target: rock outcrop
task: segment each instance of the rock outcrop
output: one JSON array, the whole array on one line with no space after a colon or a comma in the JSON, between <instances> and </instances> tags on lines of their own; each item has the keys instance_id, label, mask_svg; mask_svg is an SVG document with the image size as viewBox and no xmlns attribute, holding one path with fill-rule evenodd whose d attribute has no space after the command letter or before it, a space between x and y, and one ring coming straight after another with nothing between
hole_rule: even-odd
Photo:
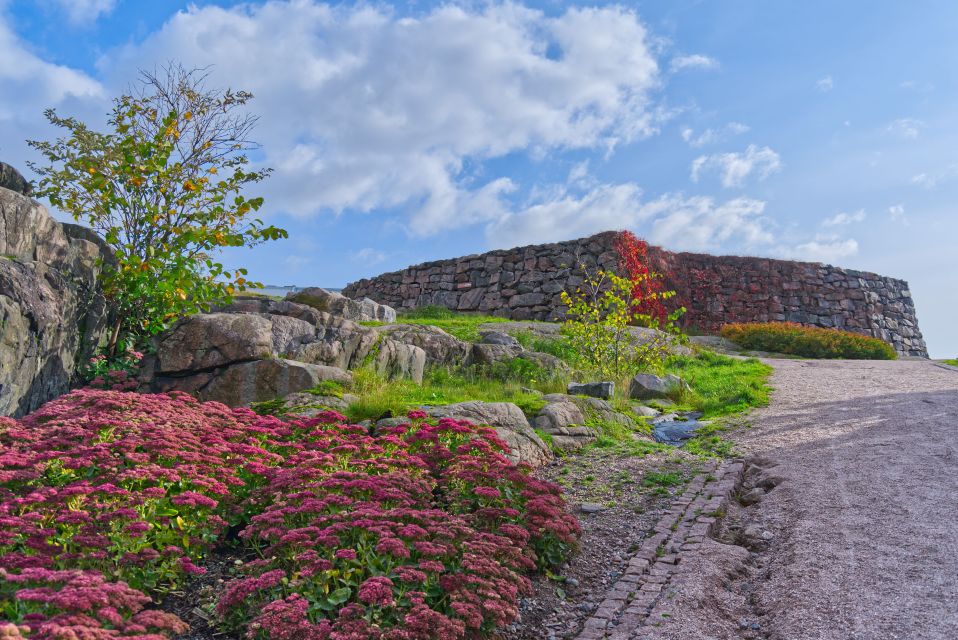
<instances>
[{"instance_id":1,"label":"rock outcrop","mask_svg":"<svg viewBox=\"0 0 958 640\"><path fill-rule=\"evenodd\" d=\"M421 381L427 357L423 349L415 345L397 341L370 328L310 306L285 300L278 301L263 297L245 296L212 313L198 314L182 319L155 340L155 356L144 367L141 379L143 389L155 391L185 390L205 400L215 400L231 406L240 406L286 396L315 386L323 380L351 381L349 371L368 363L381 375L391 378L401 377Z\"/></svg>"},{"instance_id":2,"label":"rock outcrop","mask_svg":"<svg viewBox=\"0 0 958 640\"><path fill-rule=\"evenodd\" d=\"M88 358L103 336L107 322L105 303L97 288L97 258L109 259L109 250L92 232L76 225L62 224L53 219L42 205L26 196L30 193L29 184L8 165L0 163L0 329L0 415L21 416L69 390L79 363Z\"/></svg>"},{"instance_id":3,"label":"rock outcrop","mask_svg":"<svg viewBox=\"0 0 958 640\"><path fill-rule=\"evenodd\" d=\"M368 298L364 298L356 300L348 298L341 294L318 287L311 287L294 292L288 293L286 299L291 302L308 305L318 310L356 322L375 321L391 323L396 321L396 311L391 307L379 304Z\"/></svg>"},{"instance_id":4,"label":"rock outcrop","mask_svg":"<svg viewBox=\"0 0 958 640\"><path fill-rule=\"evenodd\" d=\"M537 468L553 459L552 452L530 425L521 409L514 404L503 402L492 403L476 401L470 401L428 408L428 413L433 417L440 418L445 417L468 420L476 424L487 425L494 428L499 436L509 445L511 451L508 457L514 462L523 462Z\"/></svg>"},{"instance_id":5,"label":"rock outcrop","mask_svg":"<svg viewBox=\"0 0 958 640\"><path fill-rule=\"evenodd\" d=\"M6 189L29 197L32 193L32 188L29 182L13 167L0 161L0 189Z\"/></svg>"}]
</instances>

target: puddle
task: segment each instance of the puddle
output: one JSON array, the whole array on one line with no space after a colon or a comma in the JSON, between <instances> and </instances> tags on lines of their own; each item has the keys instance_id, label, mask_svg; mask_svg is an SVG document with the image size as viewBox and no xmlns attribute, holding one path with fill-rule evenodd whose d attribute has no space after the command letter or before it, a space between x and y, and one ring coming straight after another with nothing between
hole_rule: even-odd
<instances>
[{"instance_id":1,"label":"puddle","mask_svg":"<svg viewBox=\"0 0 958 640\"><path fill-rule=\"evenodd\" d=\"M698 420L702 414L698 412L676 414L666 414L652 420L653 436L657 442L674 446L681 446L686 441L694 436L697 429L703 426Z\"/></svg>"}]
</instances>

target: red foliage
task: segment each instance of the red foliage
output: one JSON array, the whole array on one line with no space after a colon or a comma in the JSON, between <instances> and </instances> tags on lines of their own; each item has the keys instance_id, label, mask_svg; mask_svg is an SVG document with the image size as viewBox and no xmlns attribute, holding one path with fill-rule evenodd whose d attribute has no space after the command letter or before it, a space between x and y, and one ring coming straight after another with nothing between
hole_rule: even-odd
<instances>
[{"instance_id":1,"label":"red foliage","mask_svg":"<svg viewBox=\"0 0 958 640\"><path fill-rule=\"evenodd\" d=\"M613 244L619 260L620 274L634 282L632 296L636 303L632 309L635 314L647 316L653 321L665 325L669 314L662 301L663 283L660 274L656 274L650 267L647 242L636 237L631 231L619 231Z\"/></svg>"}]
</instances>

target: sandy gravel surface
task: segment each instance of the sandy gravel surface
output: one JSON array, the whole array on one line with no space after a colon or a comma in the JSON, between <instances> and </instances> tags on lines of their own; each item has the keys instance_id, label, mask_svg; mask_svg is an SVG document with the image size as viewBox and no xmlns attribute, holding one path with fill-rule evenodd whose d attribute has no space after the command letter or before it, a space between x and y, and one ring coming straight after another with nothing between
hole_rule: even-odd
<instances>
[{"instance_id":1,"label":"sandy gravel surface","mask_svg":"<svg viewBox=\"0 0 958 640\"><path fill-rule=\"evenodd\" d=\"M712 551L689 570L689 580L676 595L676 619L653 632L659 640L739 638L777 640L952 640L958 638L958 373L923 361L868 362L774 360L772 406L752 414L753 427L736 435L741 450L760 466L746 474L746 491L757 483L771 490L756 504L731 510L725 540L750 547L750 551L715 541ZM769 545L747 545L739 532L748 526L769 536Z\"/></svg>"}]
</instances>

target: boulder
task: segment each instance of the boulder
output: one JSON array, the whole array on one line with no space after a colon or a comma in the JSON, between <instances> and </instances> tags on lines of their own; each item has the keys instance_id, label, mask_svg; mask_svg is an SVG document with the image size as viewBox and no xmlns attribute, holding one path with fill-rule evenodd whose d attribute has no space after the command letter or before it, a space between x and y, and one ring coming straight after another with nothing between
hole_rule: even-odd
<instances>
[{"instance_id":1,"label":"boulder","mask_svg":"<svg viewBox=\"0 0 958 640\"><path fill-rule=\"evenodd\" d=\"M399 342L416 346L425 351L427 364L432 365L456 367L468 365L471 360L472 345L456 337L437 327L426 325L392 324L373 328L379 333Z\"/></svg>"},{"instance_id":2,"label":"boulder","mask_svg":"<svg viewBox=\"0 0 958 640\"><path fill-rule=\"evenodd\" d=\"M480 343L505 346L515 348L522 348L519 342L516 338L509 334L497 331L487 331L482 333Z\"/></svg>"},{"instance_id":3,"label":"boulder","mask_svg":"<svg viewBox=\"0 0 958 640\"><path fill-rule=\"evenodd\" d=\"M379 374L389 379L408 378L418 383L422 382L426 358L426 354L424 350L417 346L406 344L390 339L382 339L377 346L373 359L374 366Z\"/></svg>"},{"instance_id":4,"label":"boulder","mask_svg":"<svg viewBox=\"0 0 958 640\"><path fill-rule=\"evenodd\" d=\"M29 182L13 167L0 161L0 188L9 190L28 197L32 194L32 188Z\"/></svg>"},{"instance_id":5,"label":"boulder","mask_svg":"<svg viewBox=\"0 0 958 640\"><path fill-rule=\"evenodd\" d=\"M534 427L550 435L555 448L565 451L571 451L579 449L595 441L598 435L594 429L584 426L585 418L580 408L570 398L547 403L533 420Z\"/></svg>"},{"instance_id":6,"label":"boulder","mask_svg":"<svg viewBox=\"0 0 958 640\"><path fill-rule=\"evenodd\" d=\"M632 407L633 412L642 417L646 417L653 418L657 416L661 413L659 410L643 405L633 404Z\"/></svg>"},{"instance_id":7,"label":"boulder","mask_svg":"<svg viewBox=\"0 0 958 640\"><path fill-rule=\"evenodd\" d=\"M300 347L316 340L316 326L308 321L285 315L266 315L271 324L272 344L272 351L277 355L283 357Z\"/></svg>"},{"instance_id":8,"label":"boulder","mask_svg":"<svg viewBox=\"0 0 958 640\"><path fill-rule=\"evenodd\" d=\"M520 356L523 352L522 346L509 346L505 345L477 343L472 346L472 363L482 365L491 365L500 362L508 362Z\"/></svg>"},{"instance_id":9,"label":"boulder","mask_svg":"<svg viewBox=\"0 0 958 640\"><path fill-rule=\"evenodd\" d=\"M307 391L291 393L283 399L286 410L289 415L307 417L312 417L319 413L328 409L343 413L353 402L358 401L358 396L346 393L341 396L318 395Z\"/></svg>"},{"instance_id":10,"label":"boulder","mask_svg":"<svg viewBox=\"0 0 958 640\"><path fill-rule=\"evenodd\" d=\"M661 376L650 374L638 374L631 380L629 394L631 398L641 400L657 398L666 398L669 394L674 392L680 388L689 388L687 384L680 378L672 374L668 374Z\"/></svg>"},{"instance_id":11,"label":"boulder","mask_svg":"<svg viewBox=\"0 0 958 640\"><path fill-rule=\"evenodd\" d=\"M248 294L234 297L230 304L220 307L214 310L226 313L245 313L268 314L272 316L286 316L305 321L315 326L324 323L324 316L329 316L307 305L295 303L284 300L276 300L262 296Z\"/></svg>"},{"instance_id":12,"label":"boulder","mask_svg":"<svg viewBox=\"0 0 958 640\"><path fill-rule=\"evenodd\" d=\"M521 409L512 403L491 403L476 401L465 402L429 408L427 413L436 418L447 417L468 420L476 424L487 425L494 428L499 436L510 446L509 459L514 462L522 462L538 468L551 460L553 455L550 449L533 430Z\"/></svg>"},{"instance_id":13,"label":"boulder","mask_svg":"<svg viewBox=\"0 0 958 640\"><path fill-rule=\"evenodd\" d=\"M612 398L614 394L615 382L603 381L605 382L577 383L573 382L568 384L567 391L570 395L580 395L593 397L608 400Z\"/></svg>"},{"instance_id":14,"label":"boulder","mask_svg":"<svg viewBox=\"0 0 958 640\"><path fill-rule=\"evenodd\" d=\"M351 382L351 375L346 371L332 367L311 364L276 358L237 363L227 367L210 378L208 382L195 391L198 397L205 401L217 401L232 407L248 405L253 402L260 402L286 396L292 393L313 387L324 380L335 380L347 384Z\"/></svg>"},{"instance_id":15,"label":"boulder","mask_svg":"<svg viewBox=\"0 0 958 640\"><path fill-rule=\"evenodd\" d=\"M560 378L566 377L572 375L572 369L562 360L550 354L526 350L521 353L519 358L529 361L548 372L555 377Z\"/></svg>"},{"instance_id":16,"label":"boulder","mask_svg":"<svg viewBox=\"0 0 958 640\"><path fill-rule=\"evenodd\" d=\"M394 309L388 306L379 304L368 298L354 300L335 292L318 287L309 287L296 292L287 293L286 300L307 305L318 310L358 322L365 321L377 321L389 323L396 322L396 313Z\"/></svg>"},{"instance_id":17,"label":"boulder","mask_svg":"<svg viewBox=\"0 0 958 640\"><path fill-rule=\"evenodd\" d=\"M269 358L273 357L273 327L268 317L251 314L210 313L193 315L182 319L156 340L156 373L163 374L208 370L234 363Z\"/></svg>"}]
</instances>

